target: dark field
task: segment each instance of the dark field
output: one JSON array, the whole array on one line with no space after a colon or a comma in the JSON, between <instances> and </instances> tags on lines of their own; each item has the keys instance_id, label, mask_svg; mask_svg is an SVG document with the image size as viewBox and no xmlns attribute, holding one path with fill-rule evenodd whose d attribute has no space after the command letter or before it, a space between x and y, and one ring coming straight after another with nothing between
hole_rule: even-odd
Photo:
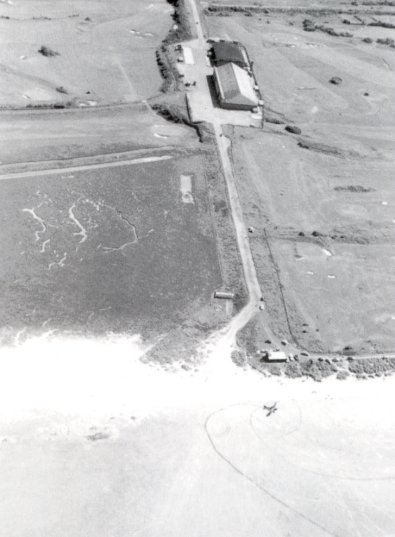
<instances>
[{"instance_id":1,"label":"dark field","mask_svg":"<svg viewBox=\"0 0 395 537\"><path fill-rule=\"evenodd\" d=\"M221 281L203 173L195 173L204 169L202 157L191 156L185 158L39 177L5 180L0 182L2 228L0 240L2 252L1 271L0 306L3 343L11 343L34 332L58 331L83 334L128 333L157 334L172 328L208 302L213 291ZM191 176L191 194L182 200L180 174Z\"/></svg>"}]
</instances>

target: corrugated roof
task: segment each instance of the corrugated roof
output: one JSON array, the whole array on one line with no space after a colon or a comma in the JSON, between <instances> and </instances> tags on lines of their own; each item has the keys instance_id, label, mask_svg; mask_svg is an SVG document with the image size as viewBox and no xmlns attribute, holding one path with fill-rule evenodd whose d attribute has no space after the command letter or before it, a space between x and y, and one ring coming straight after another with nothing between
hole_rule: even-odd
<instances>
[{"instance_id":1,"label":"corrugated roof","mask_svg":"<svg viewBox=\"0 0 395 537\"><path fill-rule=\"evenodd\" d=\"M239 45L235 43L229 42L217 42L213 44L214 60L218 62L229 62L240 63L248 66L248 59L245 50Z\"/></svg>"},{"instance_id":2,"label":"corrugated roof","mask_svg":"<svg viewBox=\"0 0 395 537\"><path fill-rule=\"evenodd\" d=\"M258 98L253 88L253 80L245 70L233 63L228 63L214 68L215 73L223 100L231 104L238 104L256 106L258 103Z\"/></svg>"}]
</instances>

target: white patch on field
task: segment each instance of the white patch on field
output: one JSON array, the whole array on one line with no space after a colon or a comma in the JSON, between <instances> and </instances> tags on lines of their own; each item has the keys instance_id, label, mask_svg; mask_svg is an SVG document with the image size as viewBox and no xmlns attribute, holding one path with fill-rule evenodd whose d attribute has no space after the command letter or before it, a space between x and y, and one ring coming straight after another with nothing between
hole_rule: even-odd
<instances>
[{"instance_id":1,"label":"white patch on field","mask_svg":"<svg viewBox=\"0 0 395 537\"><path fill-rule=\"evenodd\" d=\"M336 276L331 274L327 276L329 277L327 278L331 279L335 279L336 277Z\"/></svg>"},{"instance_id":2,"label":"white patch on field","mask_svg":"<svg viewBox=\"0 0 395 537\"><path fill-rule=\"evenodd\" d=\"M155 35L150 32L142 32L135 30L132 29L128 32L135 36L140 38L145 37L154 37L152 36Z\"/></svg>"},{"instance_id":3,"label":"white patch on field","mask_svg":"<svg viewBox=\"0 0 395 537\"><path fill-rule=\"evenodd\" d=\"M45 233L45 232L47 228L45 223L44 220L35 213L35 209L24 208L23 210L22 208L22 212L26 212L28 213L41 225L42 229L35 232L35 242L39 241L40 237L41 234Z\"/></svg>"},{"instance_id":4,"label":"white patch on field","mask_svg":"<svg viewBox=\"0 0 395 537\"><path fill-rule=\"evenodd\" d=\"M314 272L312 271L307 271L307 274L312 275L314 275Z\"/></svg>"},{"instance_id":5,"label":"white patch on field","mask_svg":"<svg viewBox=\"0 0 395 537\"><path fill-rule=\"evenodd\" d=\"M192 194L192 176L190 175L181 175L180 178L180 188L182 196L182 199L183 203L192 204L194 204L194 200Z\"/></svg>"},{"instance_id":6,"label":"white patch on field","mask_svg":"<svg viewBox=\"0 0 395 537\"><path fill-rule=\"evenodd\" d=\"M154 136L158 138L167 139L168 137L167 135L163 135L158 133L154 133Z\"/></svg>"},{"instance_id":7,"label":"white patch on field","mask_svg":"<svg viewBox=\"0 0 395 537\"><path fill-rule=\"evenodd\" d=\"M322 248L322 252L327 256L329 257L333 255L330 251L324 248Z\"/></svg>"},{"instance_id":8,"label":"white patch on field","mask_svg":"<svg viewBox=\"0 0 395 537\"><path fill-rule=\"evenodd\" d=\"M384 206L388 205L388 202L387 201L383 201L380 203Z\"/></svg>"},{"instance_id":9,"label":"white patch on field","mask_svg":"<svg viewBox=\"0 0 395 537\"><path fill-rule=\"evenodd\" d=\"M73 222L80 230L81 231L73 233L74 236L80 236L81 238L80 242L79 240L79 244L80 244L86 241L87 237L87 232L85 228L75 216L73 210L74 212L75 206L76 207L74 203L69 209L68 213L70 218Z\"/></svg>"},{"instance_id":10,"label":"white patch on field","mask_svg":"<svg viewBox=\"0 0 395 537\"><path fill-rule=\"evenodd\" d=\"M46 247L50 242L50 239L48 239L44 241L41 246L40 253L45 253Z\"/></svg>"},{"instance_id":11,"label":"white patch on field","mask_svg":"<svg viewBox=\"0 0 395 537\"><path fill-rule=\"evenodd\" d=\"M114 252L119 251L124 255L124 249L128 247L129 246L136 244L138 241L137 236L136 239L125 243L120 246L116 247L107 247L100 244L98 245L97 249L101 249L102 250L106 253L110 253Z\"/></svg>"},{"instance_id":12,"label":"white patch on field","mask_svg":"<svg viewBox=\"0 0 395 537\"><path fill-rule=\"evenodd\" d=\"M53 96L51 92L43 88L35 87L30 90L23 96L26 98L37 101L47 101L52 100Z\"/></svg>"},{"instance_id":13,"label":"white patch on field","mask_svg":"<svg viewBox=\"0 0 395 537\"><path fill-rule=\"evenodd\" d=\"M22 329L17 332L14 339L14 343L15 345L19 345L20 343L20 339L22 335L26 332L27 328L28 327L23 327Z\"/></svg>"},{"instance_id":14,"label":"white patch on field","mask_svg":"<svg viewBox=\"0 0 395 537\"><path fill-rule=\"evenodd\" d=\"M48 270L51 271L54 266L58 266L59 268L63 268L66 260L67 258L67 252L64 252L63 256L62 257L59 261L55 262L51 262L48 266Z\"/></svg>"},{"instance_id":15,"label":"white patch on field","mask_svg":"<svg viewBox=\"0 0 395 537\"><path fill-rule=\"evenodd\" d=\"M95 339L52 337L55 331L51 330L40 336L32 337L16 348L3 348L0 358L0 403L2 410L1 423L12 422L16 419L32 417L36 419L38 414L47 415L48 411L56 415L56 423L60 423L58 413L67 416L67 422L71 425L80 418L105 418L109 416L142 417L164 412L168 409L202 408L202 396L210 409L254 398L261 403L264 392L265 400L278 400L280 390L285 400L298 395L305 400L309 387L319 391L322 395L340 393L349 398L351 388L356 390L365 402L367 389L373 400L377 400L376 385L367 383L362 386L358 381L348 380L347 387L333 379L327 380L317 387L310 381L300 381L293 379L268 379L252 370L242 370L230 360L232 346L224 341L214 340L204 346L204 359L196 373L182 369L182 363L174 363L168 370L143 363L141 359L150 348L139 335L131 336L113 336ZM388 392L393 397L395 378L386 380ZM345 407L339 403L339 408L342 413ZM388 415L392 417L391 408L389 404ZM70 386L74 388L70 397ZM380 389L385 389L384 383Z\"/></svg>"}]
</instances>

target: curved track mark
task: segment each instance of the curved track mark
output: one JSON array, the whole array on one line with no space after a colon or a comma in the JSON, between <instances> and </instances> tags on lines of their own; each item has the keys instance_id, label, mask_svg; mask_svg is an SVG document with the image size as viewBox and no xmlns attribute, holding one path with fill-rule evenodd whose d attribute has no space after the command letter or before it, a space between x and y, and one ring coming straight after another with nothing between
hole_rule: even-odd
<instances>
[{"instance_id":1,"label":"curved track mark","mask_svg":"<svg viewBox=\"0 0 395 537\"><path fill-rule=\"evenodd\" d=\"M322 531L327 535L334 537L341 537L339 534L333 533L312 519L269 491L269 490L246 474L241 470L218 449L208 429L209 423L212 418L231 407L223 407L209 414L205 421L204 426L206 434L211 445L216 454L239 475L248 481L264 494L266 495L286 509L292 512ZM232 406L239 406L237 405L229 405Z\"/></svg>"}]
</instances>

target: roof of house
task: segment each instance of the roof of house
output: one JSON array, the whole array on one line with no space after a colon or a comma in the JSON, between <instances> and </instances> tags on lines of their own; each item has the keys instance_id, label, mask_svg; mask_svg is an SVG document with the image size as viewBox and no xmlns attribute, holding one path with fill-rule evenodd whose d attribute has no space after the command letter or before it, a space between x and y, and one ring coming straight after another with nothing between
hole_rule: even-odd
<instances>
[{"instance_id":1,"label":"roof of house","mask_svg":"<svg viewBox=\"0 0 395 537\"><path fill-rule=\"evenodd\" d=\"M222 42L215 42L212 47L214 55L214 60L217 62L229 62L240 63L244 65L248 65L248 58L245 49L241 45L231 42Z\"/></svg>"},{"instance_id":2,"label":"roof of house","mask_svg":"<svg viewBox=\"0 0 395 537\"><path fill-rule=\"evenodd\" d=\"M258 105L258 97L253 88L253 80L247 72L234 63L228 63L214 68L214 72L217 80L221 97L224 101L230 104L236 104L252 106L253 107Z\"/></svg>"}]
</instances>

